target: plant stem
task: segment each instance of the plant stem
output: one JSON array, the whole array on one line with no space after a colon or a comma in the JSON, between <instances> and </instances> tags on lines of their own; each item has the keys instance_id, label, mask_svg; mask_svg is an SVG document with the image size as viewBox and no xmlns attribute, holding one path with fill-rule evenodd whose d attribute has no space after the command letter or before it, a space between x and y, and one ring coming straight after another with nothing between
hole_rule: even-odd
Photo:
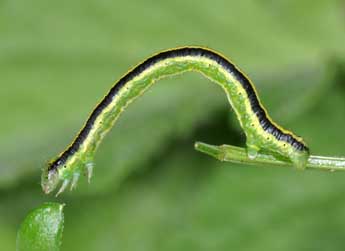
<instances>
[{"instance_id":1,"label":"plant stem","mask_svg":"<svg viewBox=\"0 0 345 251\"><path fill-rule=\"evenodd\" d=\"M281 166L293 166L292 162L288 160L278 158L272 155L260 153L253 159L250 159L247 154L246 149L239 147L229 145L225 145L217 146L207 144L200 142L195 142L195 148L196 150L209 155L221 161L224 161L236 163L268 165ZM340 170L345 171L345 157L333 157L317 156L311 155L308 160L306 168L309 169L314 169L330 171L335 171Z\"/></svg>"}]
</instances>

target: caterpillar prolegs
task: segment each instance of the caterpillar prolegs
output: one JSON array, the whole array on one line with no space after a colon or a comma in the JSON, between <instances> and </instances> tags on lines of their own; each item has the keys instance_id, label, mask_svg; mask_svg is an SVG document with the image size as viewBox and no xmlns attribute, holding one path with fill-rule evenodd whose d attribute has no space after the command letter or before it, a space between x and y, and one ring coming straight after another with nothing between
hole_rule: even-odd
<instances>
[{"instance_id":1,"label":"caterpillar prolegs","mask_svg":"<svg viewBox=\"0 0 345 251\"><path fill-rule=\"evenodd\" d=\"M251 158L255 158L258 151L264 151L287 158L298 168L304 169L309 155L308 148L301 138L282 128L272 121L260 101L254 86L247 76L243 73L230 61L220 54L210 49L199 47L182 47L164 51L150 57L136 66L117 81L100 103L94 109L81 130L70 146L44 168L42 175L42 187L45 193L53 191L62 180L62 185L58 194L64 191L70 183L71 189L75 187L81 173L86 170L89 180L92 175L94 154L100 143L106 134L112 127L123 110L134 100L142 94L159 79L189 71L197 71L215 83L222 87L246 135L247 154Z\"/></svg>"}]
</instances>

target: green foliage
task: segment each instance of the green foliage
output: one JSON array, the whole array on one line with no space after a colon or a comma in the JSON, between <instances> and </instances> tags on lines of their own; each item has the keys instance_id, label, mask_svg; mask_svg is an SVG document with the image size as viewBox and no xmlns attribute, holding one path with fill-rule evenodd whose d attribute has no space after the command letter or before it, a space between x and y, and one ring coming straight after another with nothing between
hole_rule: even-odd
<instances>
[{"instance_id":1,"label":"green foliage","mask_svg":"<svg viewBox=\"0 0 345 251\"><path fill-rule=\"evenodd\" d=\"M17 236L17 251L59 251L60 249L63 229L64 216L63 215L63 205L56 203L46 203L30 212L22 223L19 229Z\"/></svg>"},{"instance_id":2,"label":"green foliage","mask_svg":"<svg viewBox=\"0 0 345 251\"><path fill-rule=\"evenodd\" d=\"M86 118L89 112L109 88L130 66L159 50L181 45L205 45L222 52L247 72L255 83L266 107L275 120L303 137L311 148L313 154L344 155L344 139L342 126L345 122L345 105L344 78L332 76L337 73L329 70L342 65L345 57L343 44L345 40L344 18L340 1L200 1L140 1L63 1L51 2L41 0L27 1L0 1L0 115L0 250L14 250L17 227L29 209L47 200L39 186L41 166L69 143ZM130 107L100 148L96 158L95 174L90 185L84 184L71 194L67 193L58 199L68 204L62 250L100 251L105 250L230 250L343 250L345 243L342 237L345 226L344 177L342 173L297 172L290 170L269 168L265 169L218 162L193 150L194 141L199 140L213 144L230 144L243 146L244 137L231 113L223 92L196 73L161 82Z\"/></svg>"}]
</instances>

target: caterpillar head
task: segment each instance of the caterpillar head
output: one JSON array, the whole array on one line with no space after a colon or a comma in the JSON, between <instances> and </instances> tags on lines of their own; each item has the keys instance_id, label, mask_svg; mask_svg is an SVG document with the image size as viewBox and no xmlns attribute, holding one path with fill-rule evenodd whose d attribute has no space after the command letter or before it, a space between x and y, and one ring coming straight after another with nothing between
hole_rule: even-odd
<instances>
[{"instance_id":1,"label":"caterpillar head","mask_svg":"<svg viewBox=\"0 0 345 251\"><path fill-rule=\"evenodd\" d=\"M50 168L51 166L49 163L44 169L42 173L41 180L41 184L43 191L47 194L53 191L58 185L60 180L59 175L59 171L58 173L57 169L52 169Z\"/></svg>"}]
</instances>

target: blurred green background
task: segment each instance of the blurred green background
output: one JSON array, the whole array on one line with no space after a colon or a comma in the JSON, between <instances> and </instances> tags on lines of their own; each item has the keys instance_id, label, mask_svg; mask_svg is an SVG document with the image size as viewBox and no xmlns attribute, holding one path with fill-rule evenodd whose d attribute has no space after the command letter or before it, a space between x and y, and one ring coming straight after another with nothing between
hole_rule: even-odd
<instances>
[{"instance_id":1,"label":"blurred green background","mask_svg":"<svg viewBox=\"0 0 345 251\"><path fill-rule=\"evenodd\" d=\"M244 137L221 89L198 74L190 73L159 82L140 99L129 107L100 148L96 158L95 174L89 186L84 177L74 193L66 192L58 198L43 195L40 186L40 169L72 140L92 109L117 79L131 67L157 51L181 45L202 45L218 50L231 59L250 76L256 85L263 102L273 118L282 125L303 136L314 154L333 155L344 155L345 93L345 5L343 1L281 1L277 0L237 1L222 0L206 1L122 1L100 0L67 1L21 0L0 0L0 250L14 250L17 227L29 211L46 201L65 202L65 226L62 250L131 250L345 250L345 173L330 173L313 171L297 172L291 169L252 167L219 162L193 150L194 141L199 140L214 144L244 145Z\"/></svg>"}]
</instances>

